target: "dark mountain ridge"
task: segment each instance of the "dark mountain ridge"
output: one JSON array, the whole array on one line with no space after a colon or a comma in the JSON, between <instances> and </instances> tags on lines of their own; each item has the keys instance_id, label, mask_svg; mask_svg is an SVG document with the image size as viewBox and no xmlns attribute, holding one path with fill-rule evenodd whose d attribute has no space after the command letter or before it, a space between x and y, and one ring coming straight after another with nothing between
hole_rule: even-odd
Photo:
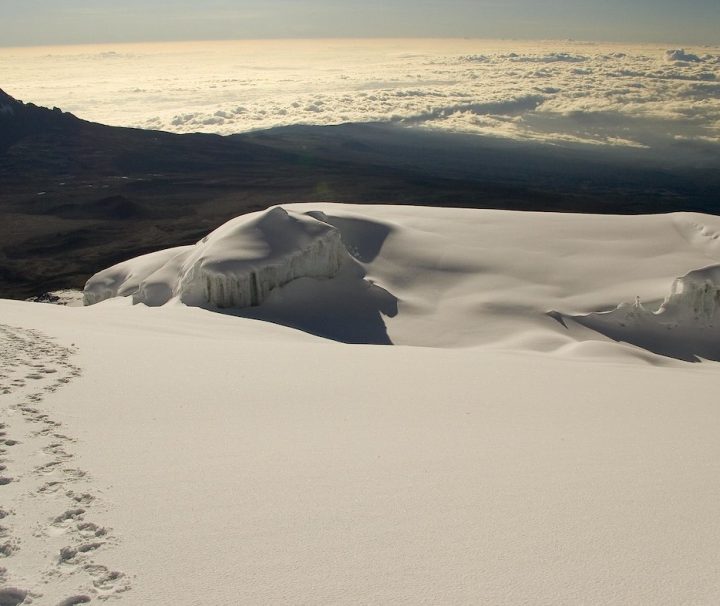
<instances>
[{"instance_id":1,"label":"dark mountain ridge","mask_svg":"<svg viewBox=\"0 0 720 606\"><path fill-rule=\"evenodd\" d=\"M4 152L15 143L27 136L32 134L53 132L59 134L71 132L78 127L80 120L70 113L66 113L56 107L52 109L37 106L31 103L24 103L15 99L0 89L0 153Z\"/></svg>"}]
</instances>

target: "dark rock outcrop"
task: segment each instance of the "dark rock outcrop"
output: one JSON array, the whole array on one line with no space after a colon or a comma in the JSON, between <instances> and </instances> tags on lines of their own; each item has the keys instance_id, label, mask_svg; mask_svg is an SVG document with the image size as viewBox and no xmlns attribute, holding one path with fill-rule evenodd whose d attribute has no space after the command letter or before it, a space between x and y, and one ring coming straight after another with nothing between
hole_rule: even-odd
<instances>
[{"instance_id":1,"label":"dark rock outcrop","mask_svg":"<svg viewBox=\"0 0 720 606\"><path fill-rule=\"evenodd\" d=\"M10 146L27 136L50 131L58 132L71 130L77 127L81 121L72 114L64 112L58 108L49 109L37 106L31 103L26 104L15 99L0 89L0 154L4 153Z\"/></svg>"}]
</instances>

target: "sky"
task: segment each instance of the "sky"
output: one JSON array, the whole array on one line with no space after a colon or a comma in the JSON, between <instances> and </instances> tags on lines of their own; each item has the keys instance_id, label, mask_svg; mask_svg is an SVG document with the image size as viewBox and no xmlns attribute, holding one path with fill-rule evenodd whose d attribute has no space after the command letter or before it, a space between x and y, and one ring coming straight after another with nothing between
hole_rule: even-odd
<instances>
[{"instance_id":1,"label":"sky","mask_svg":"<svg viewBox=\"0 0 720 606\"><path fill-rule=\"evenodd\" d=\"M480 0L209 0L123 0L0 0L0 47L20 46L161 41L287 38L404 37L450 37L595 40L600 41L650 42L696 45L720 43L720 2L716 0Z\"/></svg>"}]
</instances>

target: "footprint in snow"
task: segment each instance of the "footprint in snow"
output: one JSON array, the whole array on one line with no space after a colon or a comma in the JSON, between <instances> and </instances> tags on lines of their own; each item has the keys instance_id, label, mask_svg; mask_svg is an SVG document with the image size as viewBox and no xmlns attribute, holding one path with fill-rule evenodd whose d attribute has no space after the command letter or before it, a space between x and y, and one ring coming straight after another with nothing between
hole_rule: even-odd
<instances>
[{"instance_id":1,"label":"footprint in snow","mask_svg":"<svg viewBox=\"0 0 720 606\"><path fill-rule=\"evenodd\" d=\"M0 589L0 606L17 606L23 603L28 596L28 591L10 587L6 588Z\"/></svg>"},{"instance_id":2,"label":"footprint in snow","mask_svg":"<svg viewBox=\"0 0 720 606\"><path fill-rule=\"evenodd\" d=\"M18 506L27 496L40 499L37 504L48 512L65 496L70 506L62 514L49 517L50 525L22 516L10 515L13 510L0 509L0 519L6 518L8 526L0 525L0 558L17 564L34 552L32 544L16 556L20 542L14 535L45 542L61 536L70 541L53 560L52 552L41 549L47 562L37 561L39 577L45 583L67 582L76 578L78 593L59 602L55 606L70 606L89 602L91 598L108 599L131 588L125 573L111 570L92 560L99 549L114 542L111 530L86 519L87 508L95 505L96 498L90 492L68 490L71 483L80 486L88 481L87 471L66 465L74 459L70 446L76 439L58 431L62 424L51 417L43 400L82 374L81 369L69 362L74 350L56 345L39 332L0 325L0 394L11 395L21 389L22 396L7 408L12 422L0 424L0 455L10 455L14 446L25 444L16 451L23 454L18 460L12 460L13 476L0 475L0 495L3 486L16 485L6 493ZM24 589L6 587L0 590L0 606L18 606L40 596ZM14 580L13 573L0 567L0 583L5 584ZM16 427L19 418L37 426L36 430ZM44 464L39 465L32 455L32 451L47 458ZM43 475L55 476L51 481L37 483ZM4 460L0 458L0 472L5 471ZM13 417L13 411L18 411L23 414ZM20 564L27 569L27 561ZM82 573L86 575L82 586Z\"/></svg>"}]
</instances>

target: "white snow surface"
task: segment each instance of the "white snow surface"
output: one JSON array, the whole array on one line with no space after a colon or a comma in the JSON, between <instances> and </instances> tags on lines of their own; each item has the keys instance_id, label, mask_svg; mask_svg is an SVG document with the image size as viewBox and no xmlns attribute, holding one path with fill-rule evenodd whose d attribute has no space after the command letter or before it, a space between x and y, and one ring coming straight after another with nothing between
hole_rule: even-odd
<instances>
[{"instance_id":1,"label":"white snow surface","mask_svg":"<svg viewBox=\"0 0 720 606\"><path fill-rule=\"evenodd\" d=\"M70 598L118 598L116 604L192 605L197 604L718 604L720 410L716 403L719 353L698 337L713 327L677 321L647 342L644 324L606 319L619 301L640 298L648 310L692 307L708 284L717 285L720 218L697 214L622 217L403 207L315 204L285 206L287 211L334 226L350 254L334 277L301 277L273 290L261 305L228 314L186 305L177 296L161 307L134 304L130 295L79 308L0 300L0 388L6 445L0 489L7 545L3 587L27 592L33 604L54 606ZM138 285L173 258L170 254L153 271L148 258ZM198 250L193 247L171 268L171 275Z\"/></svg>"}]
</instances>

